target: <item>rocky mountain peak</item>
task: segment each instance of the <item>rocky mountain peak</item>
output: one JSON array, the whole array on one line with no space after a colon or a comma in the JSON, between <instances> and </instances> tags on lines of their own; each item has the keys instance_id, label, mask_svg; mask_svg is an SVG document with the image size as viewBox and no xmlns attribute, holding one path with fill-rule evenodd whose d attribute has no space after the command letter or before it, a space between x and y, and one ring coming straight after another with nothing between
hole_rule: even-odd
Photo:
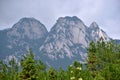
<instances>
[{"instance_id":1,"label":"rocky mountain peak","mask_svg":"<svg viewBox=\"0 0 120 80\"><path fill-rule=\"evenodd\" d=\"M2 41L0 41L1 47L0 46L1 54L4 54L5 53L8 57L10 53L11 55L13 54L18 57L19 56L22 54L26 53L26 49L27 51L30 47L31 49L32 47L33 51L37 52L39 47L42 45L48 33L47 29L46 28L41 22L34 18L24 18L20 19L17 23L13 25L13 27L7 30L2 31L2 33L0 30L0 38L2 37ZM2 56L5 57L7 56ZM2 34L3 36L1 36Z\"/></svg>"},{"instance_id":2,"label":"rocky mountain peak","mask_svg":"<svg viewBox=\"0 0 120 80\"><path fill-rule=\"evenodd\" d=\"M91 29L99 29L99 27L97 23L96 22L92 22L90 26Z\"/></svg>"},{"instance_id":3,"label":"rocky mountain peak","mask_svg":"<svg viewBox=\"0 0 120 80\"><path fill-rule=\"evenodd\" d=\"M63 18L67 19L65 20L74 21L82 21L76 16L71 16L73 17L67 16Z\"/></svg>"},{"instance_id":4,"label":"rocky mountain peak","mask_svg":"<svg viewBox=\"0 0 120 80\"><path fill-rule=\"evenodd\" d=\"M28 27L29 25L29 28L32 24L36 23L40 23L41 24L39 21L34 18L30 18L24 17L25 18L21 18L14 26L13 24L13 28L17 28ZM19 26L20 25L22 26Z\"/></svg>"},{"instance_id":5,"label":"rocky mountain peak","mask_svg":"<svg viewBox=\"0 0 120 80\"><path fill-rule=\"evenodd\" d=\"M32 21L39 21L32 17L23 17L25 18L22 18L18 21L20 22L22 22L29 21L27 22Z\"/></svg>"},{"instance_id":6,"label":"rocky mountain peak","mask_svg":"<svg viewBox=\"0 0 120 80\"><path fill-rule=\"evenodd\" d=\"M45 26L39 21L34 18L23 18L21 19L14 25L13 26L11 29L8 33L9 36L14 36L19 37L22 38L20 37L25 38L26 37L30 39L38 39L42 36L46 35L48 32Z\"/></svg>"},{"instance_id":7,"label":"rocky mountain peak","mask_svg":"<svg viewBox=\"0 0 120 80\"><path fill-rule=\"evenodd\" d=\"M53 38L60 40L58 39L69 39L70 40L74 43L79 43L83 44L84 43L87 47L87 43L84 41L86 41L85 38L86 34L87 36L86 31L87 28L84 24L78 17L75 16L71 17L68 16L64 17L60 17L57 21L56 23L52 28L50 32L50 34L52 34L53 36L53 34L57 36Z\"/></svg>"},{"instance_id":8,"label":"rocky mountain peak","mask_svg":"<svg viewBox=\"0 0 120 80\"><path fill-rule=\"evenodd\" d=\"M85 58L86 53L82 55L79 50L82 49L84 53L86 51L86 47L87 47L89 40L88 42L88 37L86 36L88 36L86 32L87 27L84 24L80 19L74 16L75 17L70 17L66 16L68 17L60 17L57 21L55 25L53 26L48 35L44 43L40 48L40 52L45 53L49 58L54 60L55 59L59 59L59 58L61 59L66 57L70 59L74 57L75 60L75 57L73 56L78 55L80 58L81 56L83 61L84 59L82 58Z\"/></svg>"},{"instance_id":9,"label":"rocky mountain peak","mask_svg":"<svg viewBox=\"0 0 120 80\"><path fill-rule=\"evenodd\" d=\"M49 32L47 30L43 24L39 21L34 18L23 18L18 21L13 27L8 30L0 32L0 36L1 40L0 39L1 48L0 46L1 54L2 54L6 53L3 57L13 55L17 57L22 55L22 54L26 53L25 51L30 48L32 48L33 52L35 52L38 58L39 58L44 61L47 65L52 65L58 67L62 66L62 68L64 63L64 67L66 67L74 61L76 60L78 61L85 62L87 55L87 49L86 49L91 41L98 41L101 37L106 41L110 39L105 32L101 29L99 27L96 22L94 22L88 27L77 17L76 16L70 17L71 16L68 16L64 17L59 17L55 24L51 29ZM1 55L0 56L1 58Z\"/></svg>"},{"instance_id":10,"label":"rocky mountain peak","mask_svg":"<svg viewBox=\"0 0 120 80\"><path fill-rule=\"evenodd\" d=\"M101 29L99 27L97 23L96 22L92 22L89 28L90 32L91 38L93 41L97 41L101 39L102 37L104 41L108 41L110 39L108 35Z\"/></svg>"},{"instance_id":11,"label":"rocky mountain peak","mask_svg":"<svg viewBox=\"0 0 120 80\"><path fill-rule=\"evenodd\" d=\"M75 16L71 17L69 16L65 16L67 17L62 17L58 18L57 22L56 23L51 29L51 31L57 31L63 29L69 30L67 29L77 28L85 30L86 27L82 21L83 20L81 20L77 17ZM64 31L65 31L66 30L64 30Z\"/></svg>"},{"instance_id":12,"label":"rocky mountain peak","mask_svg":"<svg viewBox=\"0 0 120 80\"><path fill-rule=\"evenodd\" d=\"M64 16L66 17L62 17L58 18L57 22L60 23L64 23L69 24L71 22L77 23L82 22L83 24L82 19L81 21L78 17L74 16L70 17L71 16Z\"/></svg>"}]
</instances>

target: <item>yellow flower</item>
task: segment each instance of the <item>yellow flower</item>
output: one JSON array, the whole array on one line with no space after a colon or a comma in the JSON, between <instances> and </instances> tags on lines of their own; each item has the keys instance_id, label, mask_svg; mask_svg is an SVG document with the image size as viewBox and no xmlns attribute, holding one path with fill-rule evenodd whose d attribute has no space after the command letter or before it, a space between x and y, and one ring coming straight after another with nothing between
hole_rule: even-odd
<instances>
[{"instance_id":1,"label":"yellow flower","mask_svg":"<svg viewBox=\"0 0 120 80\"><path fill-rule=\"evenodd\" d=\"M69 78L72 80L73 80L76 78L74 77Z\"/></svg>"},{"instance_id":2,"label":"yellow flower","mask_svg":"<svg viewBox=\"0 0 120 80\"><path fill-rule=\"evenodd\" d=\"M77 79L80 80L82 80L82 78Z\"/></svg>"},{"instance_id":3,"label":"yellow flower","mask_svg":"<svg viewBox=\"0 0 120 80\"><path fill-rule=\"evenodd\" d=\"M70 72L73 73L73 71Z\"/></svg>"},{"instance_id":4,"label":"yellow flower","mask_svg":"<svg viewBox=\"0 0 120 80\"><path fill-rule=\"evenodd\" d=\"M77 67L78 70L82 70L81 67Z\"/></svg>"},{"instance_id":5,"label":"yellow flower","mask_svg":"<svg viewBox=\"0 0 120 80\"><path fill-rule=\"evenodd\" d=\"M69 66L72 67L72 65Z\"/></svg>"}]
</instances>

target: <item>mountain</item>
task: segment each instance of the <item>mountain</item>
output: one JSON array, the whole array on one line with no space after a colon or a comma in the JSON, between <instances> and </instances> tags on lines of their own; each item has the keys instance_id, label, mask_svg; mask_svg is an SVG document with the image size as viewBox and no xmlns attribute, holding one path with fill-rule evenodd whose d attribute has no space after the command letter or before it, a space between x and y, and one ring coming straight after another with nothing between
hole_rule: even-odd
<instances>
[{"instance_id":1,"label":"mountain","mask_svg":"<svg viewBox=\"0 0 120 80\"><path fill-rule=\"evenodd\" d=\"M118 44L120 44L120 40L118 39L114 39L114 41Z\"/></svg>"},{"instance_id":2,"label":"mountain","mask_svg":"<svg viewBox=\"0 0 120 80\"><path fill-rule=\"evenodd\" d=\"M49 32L47 30L45 26L39 21L33 18L23 18L18 21L12 28L0 31L0 58L4 59L7 61L13 57L17 59L20 59L21 55L25 54L29 48L33 48L32 49L36 56L36 58L39 58L45 63L49 66L52 66L57 69L58 68L61 66L62 67L65 69L69 65L75 60L84 63L87 57L87 51L86 49L91 41L97 41L101 39L101 36L105 41L109 41L110 39L110 37L101 29L99 27L96 22L91 23L91 24L89 27L84 24L84 22L77 17L75 16L71 17L67 16L65 17L60 17L56 22Z\"/></svg>"},{"instance_id":3,"label":"mountain","mask_svg":"<svg viewBox=\"0 0 120 80\"><path fill-rule=\"evenodd\" d=\"M22 55L23 54L27 53L26 51L30 48L32 48L34 52L38 53L36 52L38 52L38 48L41 46L45 39L48 33L48 32L45 26L37 20L33 18L24 18L20 19L15 25L14 24L12 28L6 30L0 31L0 44L3 44L1 45L0 46L0 58L5 58L5 57L9 58L9 56L13 55L17 57Z\"/></svg>"},{"instance_id":4,"label":"mountain","mask_svg":"<svg viewBox=\"0 0 120 80\"><path fill-rule=\"evenodd\" d=\"M103 41L109 41L110 39L108 35L101 29L99 27L96 22L92 22L88 30L90 31L89 35L90 34L89 36L91 36L91 39L89 40L98 41L101 37L105 40Z\"/></svg>"},{"instance_id":5,"label":"mountain","mask_svg":"<svg viewBox=\"0 0 120 80\"><path fill-rule=\"evenodd\" d=\"M45 40L44 44L40 47L40 51L42 55L43 52L45 54L40 58L43 58L43 61L45 61L45 59L48 59L46 63L49 65L55 66L56 68L62 66L65 68L68 64L70 65L73 61L77 60L78 61L85 62L86 56L87 58L87 53L86 49L91 41L98 41L101 37L105 40L108 41L110 39L104 31L99 28L96 22L94 22L88 27L84 24L82 20L75 16L71 17L67 16L68 17L61 17L57 20L56 24L52 27L46 39Z\"/></svg>"}]
</instances>

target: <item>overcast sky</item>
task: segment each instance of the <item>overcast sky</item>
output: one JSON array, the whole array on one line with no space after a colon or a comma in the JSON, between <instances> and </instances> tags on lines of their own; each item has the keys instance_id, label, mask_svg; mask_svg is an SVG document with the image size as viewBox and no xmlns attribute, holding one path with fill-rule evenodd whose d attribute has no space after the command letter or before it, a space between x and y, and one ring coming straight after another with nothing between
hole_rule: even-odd
<instances>
[{"instance_id":1,"label":"overcast sky","mask_svg":"<svg viewBox=\"0 0 120 80\"><path fill-rule=\"evenodd\" d=\"M33 17L37 19L46 26L49 31L52 26L53 26L58 18L58 17L71 16L76 16L78 17L88 26L94 21L98 23L99 27L105 31L110 37L120 39L120 0L0 0L0 30L7 28L9 28L18 21L19 21L20 18L27 17Z\"/></svg>"}]
</instances>

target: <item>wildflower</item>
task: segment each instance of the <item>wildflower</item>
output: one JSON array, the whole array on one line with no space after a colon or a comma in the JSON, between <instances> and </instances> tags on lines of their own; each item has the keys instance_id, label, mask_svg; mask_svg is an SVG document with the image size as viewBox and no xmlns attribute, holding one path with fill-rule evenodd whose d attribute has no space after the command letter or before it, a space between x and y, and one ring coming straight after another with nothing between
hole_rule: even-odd
<instances>
[{"instance_id":1,"label":"wildflower","mask_svg":"<svg viewBox=\"0 0 120 80\"><path fill-rule=\"evenodd\" d=\"M78 70L82 70L81 67L77 67Z\"/></svg>"},{"instance_id":2,"label":"wildflower","mask_svg":"<svg viewBox=\"0 0 120 80\"><path fill-rule=\"evenodd\" d=\"M72 65L69 66L72 67Z\"/></svg>"},{"instance_id":3,"label":"wildflower","mask_svg":"<svg viewBox=\"0 0 120 80\"><path fill-rule=\"evenodd\" d=\"M73 71L70 72L73 73Z\"/></svg>"},{"instance_id":4,"label":"wildflower","mask_svg":"<svg viewBox=\"0 0 120 80\"><path fill-rule=\"evenodd\" d=\"M76 78L74 77L69 78L72 80L73 80Z\"/></svg>"},{"instance_id":5,"label":"wildflower","mask_svg":"<svg viewBox=\"0 0 120 80\"><path fill-rule=\"evenodd\" d=\"M82 78L78 78L78 80L82 80Z\"/></svg>"}]
</instances>

